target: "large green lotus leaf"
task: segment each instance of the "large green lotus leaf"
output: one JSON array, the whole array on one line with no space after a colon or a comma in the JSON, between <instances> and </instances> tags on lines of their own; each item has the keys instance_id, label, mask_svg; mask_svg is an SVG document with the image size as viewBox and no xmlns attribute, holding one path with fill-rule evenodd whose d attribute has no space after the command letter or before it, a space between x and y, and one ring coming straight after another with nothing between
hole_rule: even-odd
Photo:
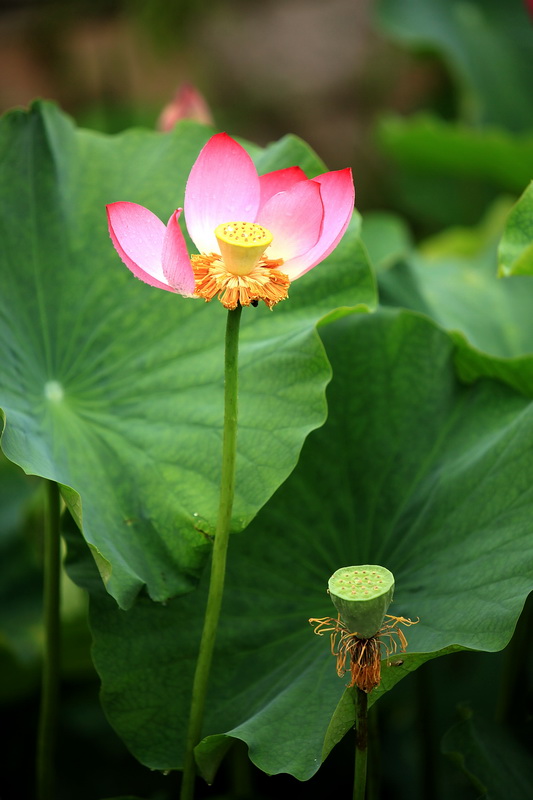
<instances>
[{"instance_id":1,"label":"large green lotus leaf","mask_svg":"<svg viewBox=\"0 0 533 800\"><path fill-rule=\"evenodd\" d=\"M424 113L405 118L387 116L379 122L378 137L382 150L394 161L395 169L389 171L389 184L397 205L409 213L412 218L426 225L430 231L458 224L475 224L490 204L503 191L518 196L533 175L533 136L530 132L513 134L506 130L495 127L472 127L460 122L448 122Z\"/></svg>"},{"instance_id":2,"label":"large green lotus leaf","mask_svg":"<svg viewBox=\"0 0 533 800\"><path fill-rule=\"evenodd\" d=\"M52 105L37 104L28 113L18 111L4 117L0 131L0 262L2 289L0 300L0 340L3 355L0 402L6 420L1 444L7 457L27 471L59 482L92 550L108 589L122 607L130 604L144 584L152 598L163 601L193 587L206 555L217 512L222 432L224 309L218 302L207 304L154 289L134 279L118 258L107 233L105 204L119 199L142 203L166 220L182 201L187 174L211 131L197 124L184 124L168 135L136 130L112 138L78 129ZM374 301L374 283L359 233L360 218L356 217L338 249L317 269L291 287L291 299L274 310L246 308L242 325L240 425L233 530L243 529L295 466L305 436L326 419L325 388L331 372L315 325L337 309L366 308ZM251 151L267 169L299 162L316 173L324 166L301 140L290 137L263 151L253 145Z\"/></svg>"},{"instance_id":3,"label":"large green lotus leaf","mask_svg":"<svg viewBox=\"0 0 533 800\"><path fill-rule=\"evenodd\" d=\"M533 128L533 106L531 102L530 79L533 62L533 41L531 35L531 22L523 0L509 0L505 3L495 0L379 0L376 7L378 21L387 32L410 47L432 49L442 57L459 88L462 118L471 123L494 123L513 130L527 130Z\"/></svg>"},{"instance_id":4,"label":"large green lotus leaf","mask_svg":"<svg viewBox=\"0 0 533 800\"><path fill-rule=\"evenodd\" d=\"M441 750L465 773L479 797L491 798L491 800L506 800L511 797L524 798L533 796L533 759L530 751L526 751L518 741L514 739L511 733L487 720L477 719L470 715L448 730L442 739Z\"/></svg>"},{"instance_id":5,"label":"large green lotus leaf","mask_svg":"<svg viewBox=\"0 0 533 800\"><path fill-rule=\"evenodd\" d=\"M510 209L509 200L502 199L496 203L478 226L471 228L453 228L423 242L418 249L413 248L379 270L380 298L385 306L405 307L426 314L451 331L457 346L457 364L461 378L470 381L483 377L493 377L507 382L515 388L529 395L533 394L533 327L531 323L531 281L528 275L516 275L511 282L500 279L497 274L497 249ZM370 245L378 235L376 228L382 227L385 235L391 223L384 219L383 226L379 218L371 229Z\"/></svg>"},{"instance_id":6,"label":"large green lotus leaf","mask_svg":"<svg viewBox=\"0 0 533 800\"><path fill-rule=\"evenodd\" d=\"M372 700L426 660L461 648L495 651L506 646L533 580L533 541L531 534L533 494L533 410L528 400L505 385L487 380L466 387L457 380L453 364L454 346L449 336L424 316L404 311L381 311L374 315L351 315L321 329L334 372L328 392L329 412L326 424L308 437L297 468L253 521L247 534L233 537L230 548L226 589L203 739L196 752L204 776L210 780L232 737L246 741L252 761L268 773L288 772L303 780L314 774L331 746L353 722L349 697L336 712L347 682L336 674L327 636L315 636L307 619L336 614L326 592L328 577L339 566L362 563L381 563L396 574L396 595L390 613L421 619L406 631L410 646L400 665L383 666L383 684ZM73 570L90 591L94 660L102 680L102 699L109 720L139 760L155 769L180 768L193 668L202 622L206 587L161 606L142 596L128 612L121 612L87 572L87 560L72 551Z\"/></svg>"},{"instance_id":7,"label":"large green lotus leaf","mask_svg":"<svg viewBox=\"0 0 533 800\"><path fill-rule=\"evenodd\" d=\"M377 212L368 212L362 219L361 235L371 261L377 270L383 270L392 266L398 261L410 254L413 248L412 238L406 222L401 218L390 212Z\"/></svg>"},{"instance_id":8,"label":"large green lotus leaf","mask_svg":"<svg viewBox=\"0 0 533 800\"><path fill-rule=\"evenodd\" d=\"M378 130L380 141L386 152L402 166L419 173L427 173L433 182L437 176L483 180L497 189L514 193L520 193L533 174L533 135L529 132L522 134L512 134L507 130L494 127L486 128L473 128L462 123L452 123L424 113L407 118L387 116L380 121Z\"/></svg>"},{"instance_id":9,"label":"large green lotus leaf","mask_svg":"<svg viewBox=\"0 0 533 800\"><path fill-rule=\"evenodd\" d=\"M509 215L498 251L499 267L499 274L503 276L533 274L533 182L532 181L519 199Z\"/></svg>"}]
</instances>

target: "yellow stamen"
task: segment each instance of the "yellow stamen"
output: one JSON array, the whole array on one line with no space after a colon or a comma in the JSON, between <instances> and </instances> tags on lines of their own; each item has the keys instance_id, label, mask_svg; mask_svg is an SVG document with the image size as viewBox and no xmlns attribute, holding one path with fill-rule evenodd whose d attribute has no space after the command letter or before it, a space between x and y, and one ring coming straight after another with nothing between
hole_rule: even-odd
<instances>
[{"instance_id":1,"label":"yellow stamen","mask_svg":"<svg viewBox=\"0 0 533 800\"><path fill-rule=\"evenodd\" d=\"M242 222L231 222L218 225L214 232L220 248L221 255L228 272L237 275L246 275L250 274L259 261L267 247L271 244L273 238L271 232L256 223Z\"/></svg>"},{"instance_id":2,"label":"yellow stamen","mask_svg":"<svg viewBox=\"0 0 533 800\"><path fill-rule=\"evenodd\" d=\"M276 268L283 264L283 260L271 260L261 257L254 267L246 274L236 274L228 270L226 262L219 255L213 253L207 254L192 255L191 260L196 282L195 295L209 301L218 295L221 302L227 309L235 309L238 305L247 306L262 299L269 308L287 297L290 281L287 275Z\"/></svg>"}]
</instances>

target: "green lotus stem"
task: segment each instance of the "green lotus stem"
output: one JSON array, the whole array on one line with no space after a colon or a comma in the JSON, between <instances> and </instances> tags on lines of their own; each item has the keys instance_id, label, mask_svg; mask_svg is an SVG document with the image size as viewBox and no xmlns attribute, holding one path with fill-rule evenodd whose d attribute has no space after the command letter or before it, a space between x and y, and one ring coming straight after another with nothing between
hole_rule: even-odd
<instances>
[{"instance_id":1,"label":"green lotus stem","mask_svg":"<svg viewBox=\"0 0 533 800\"><path fill-rule=\"evenodd\" d=\"M374 704L368 713L368 757L366 789L366 800L379 800L380 776L380 749L378 717L378 709L377 704Z\"/></svg>"},{"instance_id":2,"label":"green lotus stem","mask_svg":"<svg viewBox=\"0 0 533 800\"><path fill-rule=\"evenodd\" d=\"M211 666L222 601L225 577L227 553L234 495L237 429L238 371L238 344L240 320L242 308L239 304L236 309L228 311L225 346L224 434L223 439L221 482L218 516L213 547L209 589L200 647L194 677L180 798L184 800L193 800L196 771L194 749L200 740Z\"/></svg>"},{"instance_id":3,"label":"green lotus stem","mask_svg":"<svg viewBox=\"0 0 533 800\"><path fill-rule=\"evenodd\" d=\"M60 495L58 485L52 481L48 481L46 488L45 521L44 530L44 578L43 597L45 640L42 676L42 689L38 728L36 773L37 777L37 800L53 800L55 796L55 760L60 668Z\"/></svg>"},{"instance_id":4,"label":"green lotus stem","mask_svg":"<svg viewBox=\"0 0 533 800\"><path fill-rule=\"evenodd\" d=\"M364 800L365 796L366 786L368 751L368 696L366 692L355 686L356 714L356 743L355 766L353 800Z\"/></svg>"}]
</instances>

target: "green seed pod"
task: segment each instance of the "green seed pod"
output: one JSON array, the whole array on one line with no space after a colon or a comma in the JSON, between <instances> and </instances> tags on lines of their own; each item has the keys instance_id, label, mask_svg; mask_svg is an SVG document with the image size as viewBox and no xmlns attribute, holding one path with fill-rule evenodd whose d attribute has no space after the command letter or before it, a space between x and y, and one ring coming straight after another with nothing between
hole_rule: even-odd
<instances>
[{"instance_id":1,"label":"green seed pod","mask_svg":"<svg viewBox=\"0 0 533 800\"><path fill-rule=\"evenodd\" d=\"M377 565L362 565L339 568L330 578L328 582L328 591L335 606L348 630L353 633L359 638L369 638L373 636L380 630L385 615L393 598L394 586L394 575L387 569Z\"/></svg>"}]
</instances>

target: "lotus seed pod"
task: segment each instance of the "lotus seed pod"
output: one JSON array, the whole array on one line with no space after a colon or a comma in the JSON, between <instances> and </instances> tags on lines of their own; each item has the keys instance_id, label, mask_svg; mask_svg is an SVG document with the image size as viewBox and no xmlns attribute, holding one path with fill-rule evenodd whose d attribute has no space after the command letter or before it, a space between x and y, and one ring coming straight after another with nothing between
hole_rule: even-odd
<instances>
[{"instance_id":1,"label":"lotus seed pod","mask_svg":"<svg viewBox=\"0 0 533 800\"><path fill-rule=\"evenodd\" d=\"M344 623L350 632L356 634L358 638L369 638L375 635L380 629L385 615L393 598L394 586L394 575L387 569L377 565L363 565L339 568L330 578L328 582L328 590L332 600Z\"/></svg>"}]
</instances>

